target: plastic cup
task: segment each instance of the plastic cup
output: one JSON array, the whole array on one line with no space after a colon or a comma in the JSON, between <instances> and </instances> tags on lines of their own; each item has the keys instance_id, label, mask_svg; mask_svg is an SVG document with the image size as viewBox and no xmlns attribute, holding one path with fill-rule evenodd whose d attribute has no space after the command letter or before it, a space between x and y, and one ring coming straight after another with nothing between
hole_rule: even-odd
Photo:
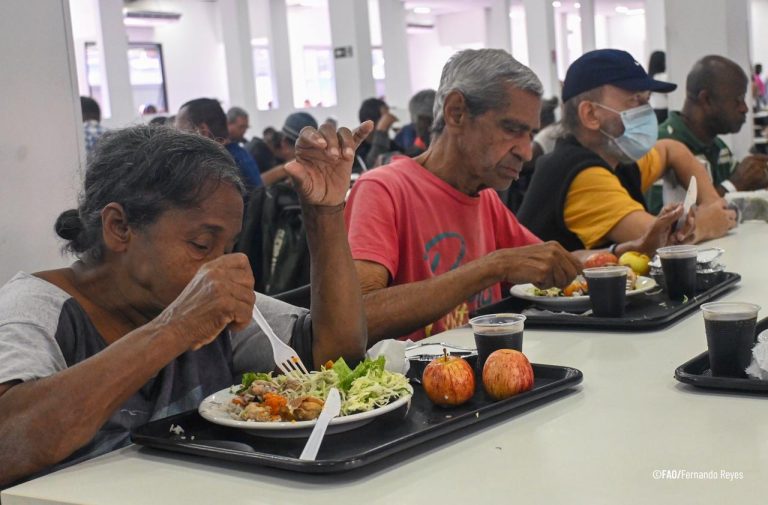
<instances>
[{"instance_id":1,"label":"plastic cup","mask_svg":"<svg viewBox=\"0 0 768 505\"><path fill-rule=\"evenodd\" d=\"M514 349L522 352L522 345L525 316L521 314L508 313L490 314L473 318L469 321L473 331L478 354L477 361L477 370L481 372L489 355L499 349Z\"/></svg>"},{"instance_id":2,"label":"plastic cup","mask_svg":"<svg viewBox=\"0 0 768 505\"><path fill-rule=\"evenodd\" d=\"M665 279L666 290L670 299L678 301L694 297L696 293L696 275L697 247L688 245L678 245L659 248L657 252L660 258Z\"/></svg>"},{"instance_id":3,"label":"plastic cup","mask_svg":"<svg viewBox=\"0 0 768 505\"><path fill-rule=\"evenodd\" d=\"M624 315L626 299L626 292L628 268L624 266L607 266L584 269L583 274L587 281L589 296L592 307L593 315L597 317L620 317Z\"/></svg>"},{"instance_id":4,"label":"plastic cup","mask_svg":"<svg viewBox=\"0 0 768 505\"><path fill-rule=\"evenodd\" d=\"M759 306L751 303L735 302L715 302L701 305L704 318L711 372L713 376L746 377L745 370L750 365L752 354L752 349L755 343L755 328Z\"/></svg>"}]
</instances>

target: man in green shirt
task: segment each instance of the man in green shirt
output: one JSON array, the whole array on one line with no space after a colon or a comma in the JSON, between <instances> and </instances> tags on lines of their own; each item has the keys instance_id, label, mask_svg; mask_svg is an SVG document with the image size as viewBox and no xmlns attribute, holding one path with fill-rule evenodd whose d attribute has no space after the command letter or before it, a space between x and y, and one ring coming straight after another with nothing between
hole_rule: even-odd
<instances>
[{"instance_id":1,"label":"man in green shirt","mask_svg":"<svg viewBox=\"0 0 768 505\"><path fill-rule=\"evenodd\" d=\"M733 60L710 54L695 63L686 80L686 98L681 112L671 112L667 120L659 126L659 138L671 138L682 142L706 167L719 193L724 196L726 192L755 190L768 187L768 155L749 155L737 164L729 148L718 135L738 132L746 120L748 107L745 101L749 80L744 71ZM675 180L666 179L669 187L676 188L663 196L661 180L646 195L650 212L657 213L661 208L664 200L671 202L683 200L684 190Z\"/></svg>"}]
</instances>

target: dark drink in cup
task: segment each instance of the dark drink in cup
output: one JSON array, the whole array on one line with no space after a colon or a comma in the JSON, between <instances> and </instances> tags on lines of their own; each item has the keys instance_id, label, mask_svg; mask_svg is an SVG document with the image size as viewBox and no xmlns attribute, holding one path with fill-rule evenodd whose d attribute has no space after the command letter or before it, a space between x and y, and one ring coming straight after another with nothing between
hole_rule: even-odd
<instances>
[{"instance_id":1,"label":"dark drink in cup","mask_svg":"<svg viewBox=\"0 0 768 505\"><path fill-rule=\"evenodd\" d=\"M702 311L704 316L710 365L712 376L745 377L745 369L749 366L752 356L752 349L755 343L755 328L759 306L750 303L732 302L716 302L702 305Z\"/></svg>"},{"instance_id":2,"label":"dark drink in cup","mask_svg":"<svg viewBox=\"0 0 768 505\"><path fill-rule=\"evenodd\" d=\"M477 371L481 373L486 360L490 354L499 349L514 349L522 352L522 345L525 315L509 313L507 314L494 314L476 317L470 320L473 331L478 354L477 365Z\"/></svg>"},{"instance_id":3,"label":"dark drink in cup","mask_svg":"<svg viewBox=\"0 0 768 505\"><path fill-rule=\"evenodd\" d=\"M623 266L608 266L606 267L588 268L584 270L584 276L587 281L590 300L592 307L593 315L597 317L620 317L624 315L626 299L626 291L628 268Z\"/></svg>"},{"instance_id":4,"label":"dark drink in cup","mask_svg":"<svg viewBox=\"0 0 768 505\"><path fill-rule=\"evenodd\" d=\"M697 250L695 246L682 245L659 248L657 252L660 258L665 280L666 291L670 299L678 301L694 297L696 293L696 276Z\"/></svg>"},{"instance_id":5,"label":"dark drink in cup","mask_svg":"<svg viewBox=\"0 0 768 505\"><path fill-rule=\"evenodd\" d=\"M522 351L523 330L515 333L483 334L474 333L475 341L478 353L478 367L481 369L490 354L499 349L512 349Z\"/></svg>"}]
</instances>

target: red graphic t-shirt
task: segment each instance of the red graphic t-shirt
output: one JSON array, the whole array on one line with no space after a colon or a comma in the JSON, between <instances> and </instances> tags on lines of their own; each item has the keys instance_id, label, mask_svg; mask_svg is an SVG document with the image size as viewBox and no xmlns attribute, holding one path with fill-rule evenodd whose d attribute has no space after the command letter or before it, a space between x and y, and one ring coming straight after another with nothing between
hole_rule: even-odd
<instances>
[{"instance_id":1,"label":"red graphic t-shirt","mask_svg":"<svg viewBox=\"0 0 768 505\"><path fill-rule=\"evenodd\" d=\"M535 235L522 225L500 200L494 190L486 189L473 198L457 190L409 158L401 157L390 164L365 173L354 185L346 206L345 215L352 255L355 260L373 261L387 268L395 285L424 280L447 272L499 249L529 245L541 242ZM402 337L416 341L431 335L466 324L471 311L499 300L501 296L500 284L496 284L475 295L440 319L420 330Z\"/></svg>"}]
</instances>

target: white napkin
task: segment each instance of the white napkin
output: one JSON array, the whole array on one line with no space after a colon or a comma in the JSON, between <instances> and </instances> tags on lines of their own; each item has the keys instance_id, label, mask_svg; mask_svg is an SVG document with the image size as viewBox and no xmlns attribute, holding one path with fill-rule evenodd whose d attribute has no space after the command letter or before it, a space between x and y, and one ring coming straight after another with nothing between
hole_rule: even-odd
<instances>
[{"instance_id":1,"label":"white napkin","mask_svg":"<svg viewBox=\"0 0 768 505\"><path fill-rule=\"evenodd\" d=\"M768 380L768 329L759 334L757 338L758 342L753 348L752 353L752 363L747 367L746 372L748 376L754 378L762 380Z\"/></svg>"},{"instance_id":2,"label":"white napkin","mask_svg":"<svg viewBox=\"0 0 768 505\"><path fill-rule=\"evenodd\" d=\"M391 339L387 339L378 342L367 351L366 356L372 359L376 359L380 356L384 356L386 361L385 365L385 369L391 372L406 374L410 366L409 362L406 358L405 351L407 347L413 344L410 340L406 341L402 341Z\"/></svg>"}]
</instances>

